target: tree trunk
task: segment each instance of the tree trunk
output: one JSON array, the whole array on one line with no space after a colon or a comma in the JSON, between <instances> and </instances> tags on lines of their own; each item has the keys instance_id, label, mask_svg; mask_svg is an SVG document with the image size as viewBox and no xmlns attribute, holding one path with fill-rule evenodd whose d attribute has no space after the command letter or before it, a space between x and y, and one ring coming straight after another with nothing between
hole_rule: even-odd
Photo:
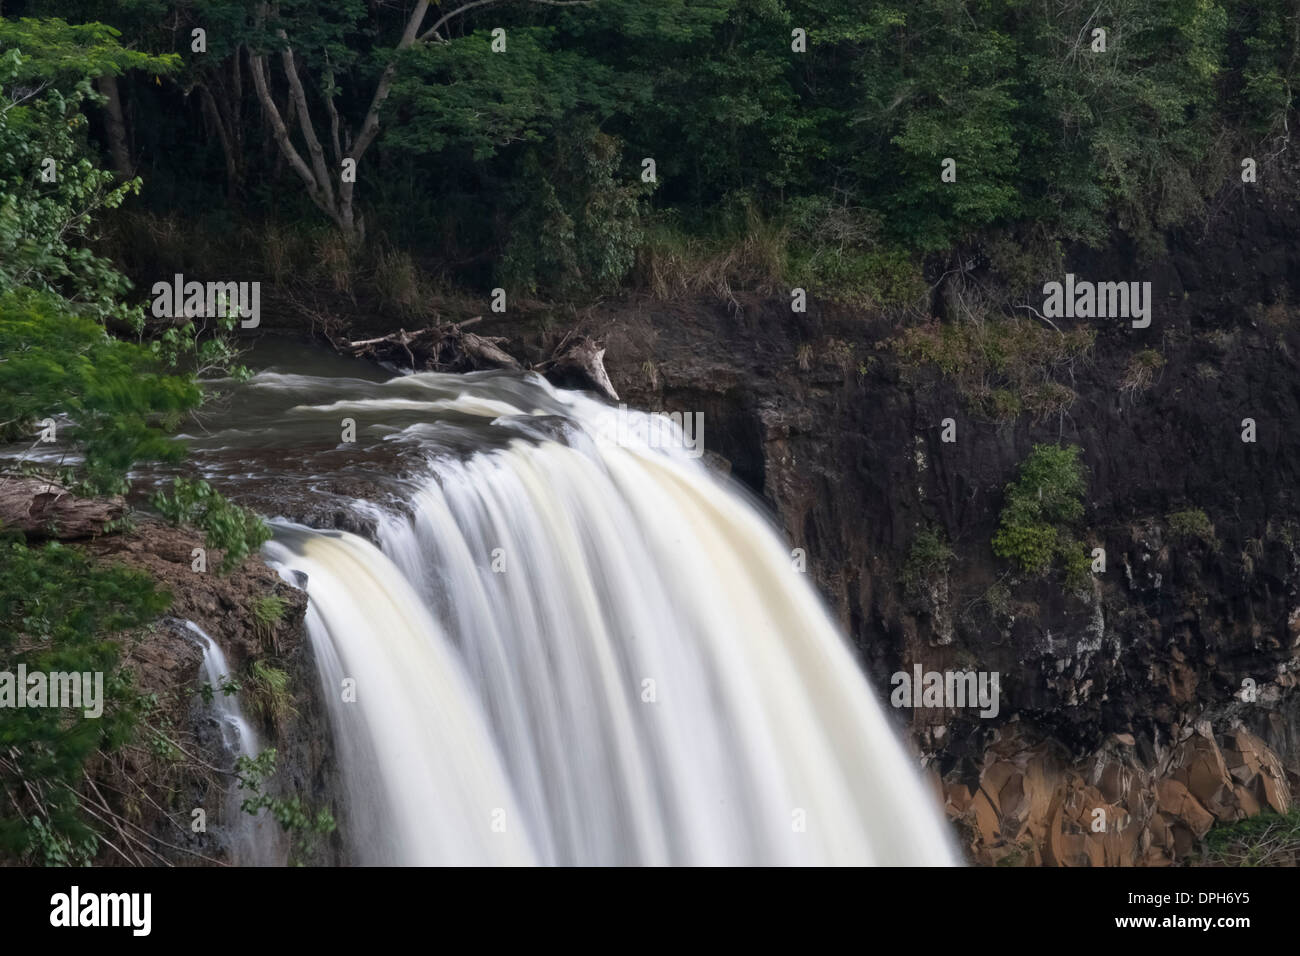
<instances>
[{"instance_id":1,"label":"tree trunk","mask_svg":"<svg viewBox=\"0 0 1300 956\"><path fill-rule=\"evenodd\" d=\"M215 130L222 149L226 167L228 197L234 198L238 190L239 180L239 164L235 149L235 145L213 95L206 86L200 86L199 91L202 106Z\"/></svg>"},{"instance_id":2,"label":"tree trunk","mask_svg":"<svg viewBox=\"0 0 1300 956\"><path fill-rule=\"evenodd\" d=\"M104 113L108 145L115 172L123 180L133 178L134 172L127 145L126 128L116 75L106 73L97 78L96 84L101 94L106 97Z\"/></svg>"},{"instance_id":3,"label":"tree trunk","mask_svg":"<svg viewBox=\"0 0 1300 956\"><path fill-rule=\"evenodd\" d=\"M0 478L0 527L23 532L30 538L63 540L93 537L102 533L107 522L123 517L125 506L122 497L100 498L87 498L76 496L58 483L48 479L3 474Z\"/></svg>"}]
</instances>

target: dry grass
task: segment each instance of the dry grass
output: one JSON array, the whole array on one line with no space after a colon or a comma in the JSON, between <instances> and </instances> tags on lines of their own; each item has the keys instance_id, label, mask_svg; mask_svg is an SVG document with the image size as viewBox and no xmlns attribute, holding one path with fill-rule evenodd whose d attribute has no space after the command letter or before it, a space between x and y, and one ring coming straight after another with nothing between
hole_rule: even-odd
<instances>
[{"instance_id":1,"label":"dry grass","mask_svg":"<svg viewBox=\"0 0 1300 956\"><path fill-rule=\"evenodd\" d=\"M1166 365L1164 357L1153 349L1144 349L1130 357L1119 383L1119 392L1131 399L1150 388L1154 383L1159 372Z\"/></svg>"},{"instance_id":2,"label":"dry grass","mask_svg":"<svg viewBox=\"0 0 1300 956\"><path fill-rule=\"evenodd\" d=\"M1068 410L1077 395L1062 379L1072 378L1074 363L1087 360L1095 339L1095 331L1087 327L1060 333L1019 317L998 317L977 321L933 322L907 329L888 344L897 354L904 372L912 372L931 365L954 384L973 410L996 422L1010 421L1027 411L1037 421Z\"/></svg>"},{"instance_id":3,"label":"dry grass","mask_svg":"<svg viewBox=\"0 0 1300 956\"><path fill-rule=\"evenodd\" d=\"M690 237L662 228L652 231L640 249L632 278L635 285L660 300L669 301L704 294L734 303L736 291L746 291L768 296L786 293L788 235L785 230L751 214L748 227L743 235L718 239Z\"/></svg>"},{"instance_id":4,"label":"dry grass","mask_svg":"<svg viewBox=\"0 0 1300 956\"><path fill-rule=\"evenodd\" d=\"M354 286L354 252L342 234L334 230L329 230L318 233L313 244L313 253L316 261L318 274L330 282L335 291L351 296Z\"/></svg>"},{"instance_id":5,"label":"dry grass","mask_svg":"<svg viewBox=\"0 0 1300 956\"><path fill-rule=\"evenodd\" d=\"M423 286L418 269L408 253L385 245L378 251L373 272L373 281L381 300L386 306L404 313L413 313L419 311L429 298Z\"/></svg>"}]
</instances>

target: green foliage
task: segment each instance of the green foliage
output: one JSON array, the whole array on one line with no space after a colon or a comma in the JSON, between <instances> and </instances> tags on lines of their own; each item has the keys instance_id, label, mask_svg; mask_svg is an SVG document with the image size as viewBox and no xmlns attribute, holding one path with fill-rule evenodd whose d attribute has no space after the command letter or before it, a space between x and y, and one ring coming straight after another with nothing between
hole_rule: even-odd
<instances>
[{"instance_id":1,"label":"green foliage","mask_svg":"<svg viewBox=\"0 0 1300 956\"><path fill-rule=\"evenodd\" d=\"M0 168L0 297L21 288L42 290L63 299L62 311L84 315L106 324L110 319L142 331L145 322L141 311L125 302L132 284L107 261L90 250L100 213L116 209L142 186L139 178L117 183L114 173L98 168L85 135L87 120L81 106L103 99L90 88L90 77L144 68L157 75L172 72L181 61L174 54L155 58L117 45L117 31L100 24L70 25L60 20L0 21L0 90L0 154L7 160ZM201 329L192 322L167 327L148 346L170 371L244 375L229 336L238 318L219 317L213 329ZM4 86L13 84L13 100L4 97Z\"/></svg>"},{"instance_id":2,"label":"green foliage","mask_svg":"<svg viewBox=\"0 0 1300 956\"><path fill-rule=\"evenodd\" d=\"M786 277L787 284L804 288L813 294L865 307L905 307L923 301L927 293L918 257L881 241L881 225L879 217L871 211L819 196L799 197L789 202L786 223L789 265Z\"/></svg>"},{"instance_id":3,"label":"green foliage","mask_svg":"<svg viewBox=\"0 0 1300 956\"><path fill-rule=\"evenodd\" d=\"M1107 52L1093 53L1082 23L1092 11L1079 2L1066 3L1025 20L1021 44L1027 100L1023 121L1028 128L1026 212L1053 224L1061 236L1099 243L1113 223L1150 246L1158 229L1198 213L1206 185L1215 190L1214 179L1200 176L1207 163L1214 164L1216 85L1225 53L1225 6L1213 0L1178 1L1118 0L1107 9Z\"/></svg>"},{"instance_id":4,"label":"green foliage","mask_svg":"<svg viewBox=\"0 0 1300 956\"><path fill-rule=\"evenodd\" d=\"M442 267L478 284L503 281L564 296L601 293L627 274L632 254L659 238L638 226L640 158L657 160L656 217L706 246L720 242L716 222L740 196L786 235L786 281L844 301L892 306L918 301L918 257L1013 226L1044 241L1104 242L1118 228L1155 253L1165 228L1196 216L1245 154L1265 162L1282 154L1300 66L1300 41L1289 0L1113 0L1101 11L1084 0L1035 7L1020 0L608 0L567 8L525 3L478 3L399 55L394 52L412 5L295 2L261 6L230 0L82 0L71 5L29 0L24 9L106 21L123 32L120 40L105 26L22 21L8 30L40 75L127 71L121 85L139 113L131 138L157 159L152 168L157 199L192 208L227 207L225 197L198 183L228 178L223 190L263 204L282 220L319 214L278 152L258 111L247 109L229 82L240 53L270 53L273 87L284 87L278 52L291 45L317 136L333 162L335 106L345 152L385 66L396 70L364 181L387 234L416 244ZM733 255L727 289L764 286L770 257ZM209 51L200 57L163 56L199 24L208 30ZM490 30L505 27L509 52L492 52ZM807 30L807 52L791 51L790 30ZM1093 51L1091 28L1106 28L1106 52ZM956 161L956 182L939 177L945 157ZM423 26L456 8L433 3ZM178 140L196 145L182 157L169 147ZM1002 395L994 400L1006 414L1015 403ZM211 135L218 114L226 136ZM820 224L804 229L811 208Z\"/></svg>"},{"instance_id":5,"label":"green foliage","mask_svg":"<svg viewBox=\"0 0 1300 956\"><path fill-rule=\"evenodd\" d=\"M422 153L438 153L449 149L466 150L475 161L487 160L502 148L516 142L538 142L559 132L562 119L580 106L597 115L608 110L618 93L611 70L554 40L554 29L514 27L508 31L508 56L492 53L489 30L476 31L447 43L418 45L401 56L401 70L393 92L395 106L409 118L386 133L388 144L396 148Z\"/></svg>"},{"instance_id":6,"label":"green foliage","mask_svg":"<svg viewBox=\"0 0 1300 956\"><path fill-rule=\"evenodd\" d=\"M1215 825L1206 835L1205 844L1208 860L1212 865L1249 867L1264 866L1295 866L1300 863L1300 808L1294 808L1284 815L1268 811L1234 822Z\"/></svg>"},{"instance_id":7,"label":"green foliage","mask_svg":"<svg viewBox=\"0 0 1300 956\"><path fill-rule=\"evenodd\" d=\"M130 286L107 261L92 254L82 243L92 234L94 213L119 206L128 194L139 190L139 180L115 185L113 174L96 168L85 155L85 117L79 110L81 102L92 94L84 80L71 90L43 89L43 95L14 88L15 103L6 89L23 71L24 60L18 49L0 53L0 155L6 160L0 166L0 295L24 286L62 295L76 310L128 319L133 313L119 303ZM51 170L58 179L49 183L41 181L44 170Z\"/></svg>"},{"instance_id":8,"label":"green foliage","mask_svg":"<svg viewBox=\"0 0 1300 956\"><path fill-rule=\"evenodd\" d=\"M55 292L86 313L138 321L138 314L121 303L130 285L108 262L89 251L84 242L92 237L97 212L117 208L127 196L140 190L139 179L116 184L114 174L97 168L88 154L83 103L101 101L89 84L92 77L145 68L157 74L171 72L180 61L175 55L156 57L121 47L116 30L101 24L71 25L61 20L0 20L0 154L6 161L0 165L0 294L22 286Z\"/></svg>"},{"instance_id":9,"label":"green foliage","mask_svg":"<svg viewBox=\"0 0 1300 956\"><path fill-rule=\"evenodd\" d=\"M207 547L224 552L220 570L224 572L233 569L248 556L254 553L271 537L271 533L262 520L252 512L230 502L205 481L178 478L173 481L172 493L156 492L151 499L152 506L175 525L188 524L204 532Z\"/></svg>"},{"instance_id":10,"label":"green foliage","mask_svg":"<svg viewBox=\"0 0 1300 956\"><path fill-rule=\"evenodd\" d=\"M282 620L287 609L287 603L280 596L272 594L264 596L255 600L252 607L255 627L259 637L264 641L270 638L277 624Z\"/></svg>"},{"instance_id":11,"label":"green foliage","mask_svg":"<svg viewBox=\"0 0 1300 956\"><path fill-rule=\"evenodd\" d=\"M612 290L632 267L641 238L641 197L646 190L635 175L620 174L621 144L617 139L589 127L558 135L549 157L533 149L525 160L523 174L514 200L517 204L500 269L502 278L510 287L536 291L539 287L564 295Z\"/></svg>"},{"instance_id":12,"label":"green foliage","mask_svg":"<svg viewBox=\"0 0 1300 956\"><path fill-rule=\"evenodd\" d=\"M32 549L16 542L0 541L0 671L14 673L21 663L29 671L103 673L103 715L86 718L84 709L0 707L0 808L0 855L42 865L81 865L93 858L98 842L92 821L82 813L78 794L89 762L99 750L111 754L130 739L143 713L143 703L133 689L130 673L118 669L119 647L109 636L145 625L167 609L171 598L155 589L148 576L130 569L95 565L81 551L55 544Z\"/></svg>"},{"instance_id":13,"label":"green foliage","mask_svg":"<svg viewBox=\"0 0 1300 956\"><path fill-rule=\"evenodd\" d=\"M1067 532L1062 531L1059 536L1057 552L1061 560L1067 586L1076 592L1085 591L1093 580L1091 550Z\"/></svg>"},{"instance_id":14,"label":"green foliage","mask_svg":"<svg viewBox=\"0 0 1300 956\"><path fill-rule=\"evenodd\" d=\"M1217 540L1214 525L1202 509L1187 509L1167 514L1166 519L1171 535L1180 540L1197 539L1213 545Z\"/></svg>"},{"instance_id":15,"label":"green foliage","mask_svg":"<svg viewBox=\"0 0 1300 956\"><path fill-rule=\"evenodd\" d=\"M265 792L267 781L275 775L277 753L275 749L266 749L253 758L241 756L237 759L235 771L239 788L249 793L241 803L241 810L254 816L266 809L289 836L304 840L333 833L337 825L329 808L312 809L298 795L286 798L273 796Z\"/></svg>"},{"instance_id":16,"label":"green foliage","mask_svg":"<svg viewBox=\"0 0 1300 956\"><path fill-rule=\"evenodd\" d=\"M75 479L94 492L123 492L127 486L126 472L139 461L151 460L176 461L183 454L182 446L166 435L165 426L174 424L200 401L201 393L191 379L167 374L149 349L110 337L98 323L72 313L62 301L46 293L22 291L0 295L0 409L0 440L33 439L35 422L66 415L71 421L55 434L85 458L81 466L72 470Z\"/></svg>"},{"instance_id":17,"label":"green foliage","mask_svg":"<svg viewBox=\"0 0 1300 956\"><path fill-rule=\"evenodd\" d=\"M948 566L955 555L944 534L938 529L927 527L921 529L914 538L904 565L902 578L907 592L914 596L947 574Z\"/></svg>"},{"instance_id":18,"label":"green foliage","mask_svg":"<svg viewBox=\"0 0 1300 956\"><path fill-rule=\"evenodd\" d=\"M211 704L218 690L225 696L229 697L238 694L242 686L228 675L220 675L218 687L214 688L210 683L204 682L200 688L200 694L205 704Z\"/></svg>"},{"instance_id":19,"label":"green foliage","mask_svg":"<svg viewBox=\"0 0 1300 956\"><path fill-rule=\"evenodd\" d=\"M863 85L854 120L870 129L868 143L875 148L857 160L867 182L884 193L882 208L896 237L924 250L942 249L966 233L1020 212L1020 139L1016 121L1015 70L1018 53L1014 39L1005 31L1006 14L995 5L977 19L962 5L939 0L923 0L905 7L881 11L896 28L874 34L862 50ZM957 181L945 184L940 177L942 159L955 160Z\"/></svg>"},{"instance_id":20,"label":"green foliage","mask_svg":"<svg viewBox=\"0 0 1300 956\"><path fill-rule=\"evenodd\" d=\"M20 18L0 20L0 50L21 50L22 58L14 75L18 81L52 81L64 86L73 86L83 80L106 74L120 75L129 70L144 70L156 75L170 73L183 63L177 54L151 55L122 45L120 31L103 23L71 24L60 18Z\"/></svg>"},{"instance_id":21,"label":"green foliage","mask_svg":"<svg viewBox=\"0 0 1300 956\"><path fill-rule=\"evenodd\" d=\"M1035 445L1032 452L1021 465L1017 480L1007 486L1005 503L1000 516L1000 526L993 539L994 554L1012 560L1025 573L1036 576L1045 575L1057 558L1064 560L1067 571L1077 576L1081 568L1079 557L1083 548L1068 531L1083 515L1083 497L1086 487L1078 446Z\"/></svg>"},{"instance_id":22,"label":"green foliage","mask_svg":"<svg viewBox=\"0 0 1300 956\"><path fill-rule=\"evenodd\" d=\"M232 314L203 320L203 326L187 319L178 325L169 325L148 342L148 347L166 369L196 376L228 376L236 381L246 381L252 374L248 368L237 363L242 351L235 345L231 334L240 320L239 315ZM210 381L204 386L209 393L213 390Z\"/></svg>"},{"instance_id":23,"label":"green foliage","mask_svg":"<svg viewBox=\"0 0 1300 956\"><path fill-rule=\"evenodd\" d=\"M253 712L277 725L283 724L287 719L296 714L293 697L288 688L289 676L287 672L261 660L255 660L250 664L248 679L243 685L247 692L247 699Z\"/></svg>"},{"instance_id":24,"label":"green foliage","mask_svg":"<svg viewBox=\"0 0 1300 956\"><path fill-rule=\"evenodd\" d=\"M1229 74L1229 90L1242 102L1250 130L1256 134L1278 136L1282 144L1286 143L1288 115L1294 106L1294 92L1300 83L1300 31L1296 28L1294 12L1282 4L1260 3L1253 0L1233 0L1224 4L1228 14L1228 48L1244 51L1239 70Z\"/></svg>"}]
</instances>

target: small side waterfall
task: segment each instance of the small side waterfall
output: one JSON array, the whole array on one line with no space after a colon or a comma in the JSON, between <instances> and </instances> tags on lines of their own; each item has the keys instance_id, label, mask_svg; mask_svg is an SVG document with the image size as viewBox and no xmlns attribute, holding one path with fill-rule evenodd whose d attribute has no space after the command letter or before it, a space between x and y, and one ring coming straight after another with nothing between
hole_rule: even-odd
<instances>
[{"instance_id":1,"label":"small side waterfall","mask_svg":"<svg viewBox=\"0 0 1300 956\"><path fill-rule=\"evenodd\" d=\"M429 374L369 384L338 402L289 410L308 421L353 416L391 439L412 442L454 432L456 448L427 444L428 476L408 493L406 511L382 514L375 545L357 536L280 523L268 557L283 570L307 574L309 626L347 786L345 828L357 863L728 864L948 864L954 861L940 813L836 627L776 532L740 493L679 450L651 445L645 415L613 437L608 407L533 379L471 379ZM475 419L498 436L465 451L466 421ZM284 386L301 392L304 382L283 377Z\"/></svg>"},{"instance_id":2,"label":"small side waterfall","mask_svg":"<svg viewBox=\"0 0 1300 956\"><path fill-rule=\"evenodd\" d=\"M195 623L186 620L185 626L195 637L203 649L202 678L212 690L210 706L226 753L232 765L239 756L256 757L261 748L256 733L242 713L237 694L226 694L222 690L232 672L219 645ZM223 810L230 841L231 862L237 865L273 865L280 862L278 849L279 839L277 825L260 814L256 817L244 812L240 807L246 794L231 780Z\"/></svg>"}]
</instances>

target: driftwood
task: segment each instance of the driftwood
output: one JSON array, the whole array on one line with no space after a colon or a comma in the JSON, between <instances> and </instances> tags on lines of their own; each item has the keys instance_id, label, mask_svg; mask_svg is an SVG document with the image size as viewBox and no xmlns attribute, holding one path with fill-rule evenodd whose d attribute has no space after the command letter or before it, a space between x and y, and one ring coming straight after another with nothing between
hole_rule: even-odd
<instances>
[{"instance_id":1,"label":"driftwood","mask_svg":"<svg viewBox=\"0 0 1300 956\"><path fill-rule=\"evenodd\" d=\"M103 532L107 522L120 518L126 512L122 497L89 498L77 496L54 480L27 476L0 475L0 529L18 530L35 539L51 538L63 540L93 537Z\"/></svg>"},{"instance_id":2,"label":"driftwood","mask_svg":"<svg viewBox=\"0 0 1300 956\"><path fill-rule=\"evenodd\" d=\"M510 340L504 337L482 336L464 330L483 319L481 315L462 322L411 331L403 329L387 335L362 340L330 339L338 350L356 356L391 362L418 371L446 371L461 372L488 369L522 370L524 366L500 346ZM551 357L533 367L557 384L594 390L612 401L620 400L604 368L605 349L586 336L573 340L571 331L552 351Z\"/></svg>"},{"instance_id":3,"label":"driftwood","mask_svg":"<svg viewBox=\"0 0 1300 956\"><path fill-rule=\"evenodd\" d=\"M536 367L558 384L592 389L614 402L620 398L612 385L604 367L605 348L599 347L595 341L585 336L570 344L566 335L550 359Z\"/></svg>"},{"instance_id":4,"label":"driftwood","mask_svg":"<svg viewBox=\"0 0 1300 956\"><path fill-rule=\"evenodd\" d=\"M465 354L478 367L494 367L518 370L522 369L520 363L498 346L508 340L501 337L482 337L470 332L461 333L456 343Z\"/></svg>"},{"instance_id":5,"label":"driftwood","mask_svg":"<svg viewBox=\"0 0 1300 956\"><path fill-rule=\"evenodd\" d=\"M388 335L356 341L340 340L334 343L340 350L356 356L388 361L419 371L467 371L498 368L520 370L523 366L499 346L508 340L501 337L481 336L463 329L482 320L480 315L464 322L441 326L434 326L412 332L402 329Z\"/></svg>"}]
</instances>

